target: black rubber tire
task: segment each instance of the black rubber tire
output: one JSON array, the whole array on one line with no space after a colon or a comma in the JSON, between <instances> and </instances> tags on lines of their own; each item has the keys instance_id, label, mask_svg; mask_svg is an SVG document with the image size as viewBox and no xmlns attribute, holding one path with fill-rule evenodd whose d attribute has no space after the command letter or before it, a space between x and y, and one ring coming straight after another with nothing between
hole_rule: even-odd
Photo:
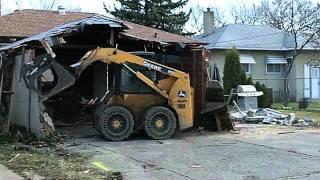
<instances>
[{"instance_id":1,"label":"black rubber tire","mask_svg":"<svg viewBox=\"0 0 320 180\"><path fill-rule=\"evenodd\" d=\"M101 133L103 134L106 139L113 141L122 141L126 139L132 134L134 127L134 120L132 115L129 110L121 106L114 106L103 109L101 112L98 116L101 129ZM112 123L113 118L117 118L118 122L120 121L121 126L119 127L121 128L111 128L113 127Z\"/></svg>"},{"instance_id":2,"label":"black rubber tire","mask_svg":"<svg viewBox=\"0 0 320 180\"><path fill-rule=\"evenodd\" d=\"M99 122L101 117L100 117L103 113L106 108L106 105L104 104L102 105L101 105L95 109L94 114L94 119L93 123L94 127L100 131L101 131L100 124Z\"/></svg>"},{"instance_id":3,"label":"black rubber tire","mask_svg":"<svg viewBox=\"0 0 320 180\"><path fill-rule=\"evenodd\" d=\"M170 138L175 132L177 125L177 121L175 115L171 110L166 107L160 106L155 106L146 111L146 112L144 116L144 130L148 136L152 138L153 139L159 140L166 139ZM156 119L157 117L161 117L164 124L164 128L159 129L159 127L157 130L156 123Z\"/></svg>"}]
</instances>

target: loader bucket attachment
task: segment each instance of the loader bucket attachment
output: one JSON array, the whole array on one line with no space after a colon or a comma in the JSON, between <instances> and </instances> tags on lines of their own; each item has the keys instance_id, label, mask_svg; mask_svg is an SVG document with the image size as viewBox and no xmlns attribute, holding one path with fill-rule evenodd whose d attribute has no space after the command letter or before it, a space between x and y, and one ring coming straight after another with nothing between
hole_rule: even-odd
<instances>
[{"instance_id":1,"label":"loader bucket attachment","mask_svg":"<svg viewBox=\"0 0 320 180\"><path fill-rule=\"evenodd\" d=\"M230 119L227 106L224 99L223 89L219 82L217 81L209 81L206 90L206 106L201 112L201 126L208 130L220 131L227 130L233 130L234 128L234 124L232 120Z\"/></svg>"},{"instance_id":2,"label":"loader bucket attachment","mask_svg":"<svg viewBox=\"0 0 320 180\"><path fill-rule=\"evenodd\" d=\"M23 66L21 75L22 74L27 87L32 89L37 92L41 99L45 100L55 95L71 86L75 83L75 78L72 74L59 64L55 61L53 59L49 54L44 54L46 55L39 56L35 58L32 64L27 64Z\"/></svg>"}]
</instances>

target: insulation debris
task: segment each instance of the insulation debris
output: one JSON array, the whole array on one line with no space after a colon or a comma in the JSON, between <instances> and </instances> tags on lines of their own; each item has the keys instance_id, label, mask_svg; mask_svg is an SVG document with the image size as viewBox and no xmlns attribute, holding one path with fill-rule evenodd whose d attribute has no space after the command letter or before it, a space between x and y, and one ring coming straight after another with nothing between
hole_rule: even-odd
<instances>
[{"instance_id":1,"label":"insulation debris","mask_svg":"<svg viewBox=\"0 0 320 180\"><path fill-rule=\"evenodd\" d=\"M294 113L290 113L286 115L279 111L277 111L273 109L268 108L254 109L250 109L247 111L242 111L234 101L235 111L230 113L230 118L236 121L239 121L247 123L253 123L274 124L279 124L285 126L293 126L291 125L298 126L309 126L313 125L313 120L309 118L299 119L297 119Z\"/></svg>"},{"instance_id":2,"label":"insulation debris","mask_svg":"<svg viewBox=\"0 0 320 180\"><path fill-rule=\"evenodd\" d=\"M41 121L43 125L43 130L46 136L46 137L50 137L50 136L54 135L55 131L54 125L52 120L50 116L49 117L48 112L47 114L46 112L42 114L43 119L42 117Z\"/></svg>"}]
</instances>

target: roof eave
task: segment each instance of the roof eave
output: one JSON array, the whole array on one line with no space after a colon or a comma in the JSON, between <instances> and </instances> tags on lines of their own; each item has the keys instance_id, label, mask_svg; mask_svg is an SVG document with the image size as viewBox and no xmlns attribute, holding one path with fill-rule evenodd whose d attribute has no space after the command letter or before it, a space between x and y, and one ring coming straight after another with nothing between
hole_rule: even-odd
<instances>
[{"instance_id":1,"label":"roof eave","mask_svg":"<svg viewBox=\"0 0 320 180\"><path fill-rule=\"evenodd\" d=\"M276 48L260 48L244 47L235 47L236 49L241 50L255 50L259 51L257 50L262 51L286 51L289 49L285 48L280 48L282 49ZM234 47L229 46L231 47L209 47L211 46L207 47L209 46L205 47L209 50L220 49L220 50L225 49L229 49Z\"/></svg>"}]
</instances>

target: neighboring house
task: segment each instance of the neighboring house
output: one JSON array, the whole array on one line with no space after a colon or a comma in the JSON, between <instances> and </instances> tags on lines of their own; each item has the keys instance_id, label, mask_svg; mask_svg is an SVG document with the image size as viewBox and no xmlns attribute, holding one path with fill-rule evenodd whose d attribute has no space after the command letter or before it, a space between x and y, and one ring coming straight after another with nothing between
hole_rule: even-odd
<instances>
[{"instance_id":1,"label":"neighboring house","mask_svg":"<svg viewBox=\"0 0 320 180\"><path fill-rule=\"evenodd\" d=\"M208 44L206 47L209 51L209 56L210 62L218 64L222 78L225 59L225 50L234 47L240 51L240 62L247 75L252 77L255 82L258 81L265 84L268 88L272 88L274 101L281 101L283 96L284 82L284 73L289 61L293 60L291 55L294 45L294 40L290 33L276 29L262 26L258 26L238 24L229 24L222 27L214 29L212 22L214 22L212 12L206 11L204 17L205 33L193 38ZM314 48L308 45L301 54L297 57L294 65L289 77L289 98L293 101L297 101L302 98L305 97L316 99L320 98L320 67L310 67L307 63L314 55Z\"/></svg>"}]
</instances>

